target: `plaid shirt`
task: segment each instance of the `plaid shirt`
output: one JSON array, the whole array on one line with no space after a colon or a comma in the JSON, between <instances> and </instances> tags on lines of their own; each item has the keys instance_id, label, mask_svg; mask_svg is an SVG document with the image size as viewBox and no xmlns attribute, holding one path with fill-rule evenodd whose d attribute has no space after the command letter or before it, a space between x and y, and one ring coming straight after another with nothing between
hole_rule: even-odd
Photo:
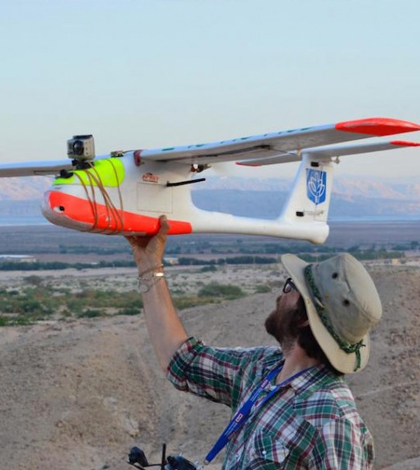
<instances>
[{"instance_id":1,"label":"plaid shirt","mask_svg":"<svg viewBox=\"0 0 420 470\"><path fill-rule=\"evenodd\" d=\"M258 408L258 404L268 391L262 393L244 425L228 443L223 470L267 470L282 469L363 470L373 468L373 443L371 434L359 416L353 397L345 382L326 367L322 365L313 367L278 390L275 396ZM272 369L284 360L280 348L270 347L225 349L207 347L195 338L189 338L174 355L168 370L168 379L179 389L229 406L234 414Z\"/></svg>"}]
</instances>

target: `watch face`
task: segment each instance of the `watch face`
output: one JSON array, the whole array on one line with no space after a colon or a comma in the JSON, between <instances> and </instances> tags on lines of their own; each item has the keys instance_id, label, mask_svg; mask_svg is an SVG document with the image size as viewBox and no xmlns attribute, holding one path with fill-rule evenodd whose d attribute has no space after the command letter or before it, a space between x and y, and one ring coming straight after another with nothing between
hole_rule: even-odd
<instances>
[{"instance_id":1,"label":"watch face","mask_svg":"<svg viewBox=\"0 0 420 470\"><path fill-rule=\"evenodd\" d=\"M149 291L150 287L151 286L149 286L143 282L142 283L139 279L138 291L141 293L145 293Z\"/></svg>"},{"instance_id":2,"label":"watch face","mask_svg":"<svg viewBox=\"0 0 420 470\"><path fill-rule=\"evenodd\" d=\"M153 285L158 281L164 277L164 273L162 272L155 272L157 273L153 273L152 277L149 279L150 278L140 277L138 279L138 290L140 293L144 293L148 292Z\"/></svg>"}]
</instances>

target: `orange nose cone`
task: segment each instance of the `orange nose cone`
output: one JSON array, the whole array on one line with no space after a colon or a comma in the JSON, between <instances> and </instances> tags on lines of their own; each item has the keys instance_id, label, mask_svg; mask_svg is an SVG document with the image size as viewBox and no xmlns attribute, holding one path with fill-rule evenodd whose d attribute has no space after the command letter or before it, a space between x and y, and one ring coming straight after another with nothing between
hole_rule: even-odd
<instances>
[{"instance_id":1,"label":"orange nose cone","mask_svg":"<svg viewBox=\"0 0 420 470\"><path fill-rule=\"evenodd\" d=\"M126 235L135 233L145 235L155 235L159 228L159 221L158 217L153 217L121 210L113 206L106 206L103 204L78 197L56 190L50 190L45 194L41 209L44 217L52 223L64 227L81 231L88 231L109 234L117 234ZM170 227L169 234L187 234L192 232L192 227L189 222L169 220Z\"/></svg>"},{"instance_id":2,"label":"orange nose cone","mask_svg":"<svg viewBox=\"0 0 420 470\"><path fill-rule=\"evenodd\" d=\"M76 230L83 231L89 230L91 228L92 224L86 221L80 220L72 216L71 208L68 204L69 195L53 190L45 192L41 207L42 214L47 220L53 224Z\"/></svg>"}]
</instances>

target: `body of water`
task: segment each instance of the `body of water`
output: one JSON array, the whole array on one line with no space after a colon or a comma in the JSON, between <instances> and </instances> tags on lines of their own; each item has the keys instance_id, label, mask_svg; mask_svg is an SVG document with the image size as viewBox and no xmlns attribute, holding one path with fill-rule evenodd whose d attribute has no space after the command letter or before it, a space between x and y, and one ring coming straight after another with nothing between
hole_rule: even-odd
<instances>
[{"instance_id":1,"label":"body of water","mask_svg":"<svg viewBox=\"0 0 420 470\"><path fill-rule=\"evenodd\" d=\"M27 226L48 225L52 225L45 218L41 217L0 217L0 226Z\"/></svg>"},{"instance_id":2,"label":"body of water","mask_svg":"<svg viewBox=\"0 0 420 470\"><path fill-rule=\"evenodd\" d=\"M344 216L340 217L332 217L328 219L328 222L333 223L345 222L376 223L380 223L385 222L383 223L396 222L416 222L420 221L420 215L410 216L405 215L403 216L397 215L399 216L393 216L388 215L384 216L366 216L354 217L350 216L348 217Z\"/></svg>"}]
</instances>

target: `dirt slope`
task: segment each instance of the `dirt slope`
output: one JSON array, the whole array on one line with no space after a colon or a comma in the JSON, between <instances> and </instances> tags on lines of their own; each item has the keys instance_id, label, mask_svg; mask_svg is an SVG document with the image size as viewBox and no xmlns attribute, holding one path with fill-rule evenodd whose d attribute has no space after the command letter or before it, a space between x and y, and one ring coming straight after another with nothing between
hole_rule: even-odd
<instances>
[{"instance_id":1,"label":"dirt slope","mask_svg":"<svg viewBox=\"0 0 420 470\"><path fill-rule=\"evenodd\" d=\"M153 460L159 461L161 442L167 442L169 452L180 452L194 460L202 458L228 421L229 409L194 398L173 390L159 370L148 342L142 317L118 317L63 323L54 323L0 330L0 470L30 469L35 470L65 469L70 470L112 469L121 470L131 468L123 462L131 445L141 445ZM418 337L420 330L420 267L370 267L384 303L384 320L373 335L373 352L370 364L364 373L348 378L361 412L374 434L377 451L377 469L420 469L420 403L420 344ZM182 317L189 331L201 337L209 344L228 346L265 344L270 341L261 325L268 312L272 310L276 292L250 296L236 301L184 311ZM220 460L213 467L220 468Z\"/></svg>"}]
</instances>

